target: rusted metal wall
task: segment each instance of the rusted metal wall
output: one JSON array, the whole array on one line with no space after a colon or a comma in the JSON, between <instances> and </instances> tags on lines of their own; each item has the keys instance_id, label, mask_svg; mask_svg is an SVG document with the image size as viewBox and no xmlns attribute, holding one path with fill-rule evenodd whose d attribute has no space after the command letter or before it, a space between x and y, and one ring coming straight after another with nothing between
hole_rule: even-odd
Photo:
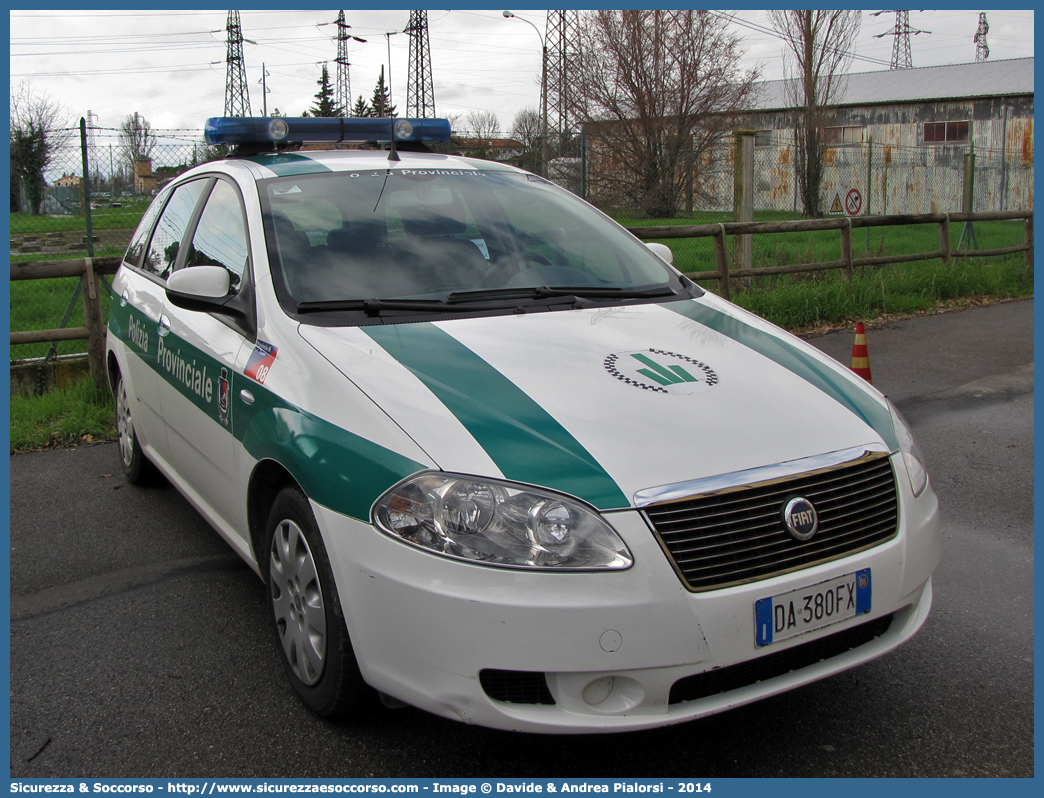
<instances>
[{"instance_id":1,"label":"rusted metal wall","mask_svg":"<svg viewBox=\"0 0 1044 798\"><path fill-rule=\"evenodd\" d=\"M830 147L825 154L822 200L824 209L850 213L856 199L850 193L858 191L859 213L916 213L961 211L966 154L973 150L976 157L974 183L974 210L1032 209L1033 205L1034 144L1033 139L1033 97L997 98L962 101L944 101L835 109L827 125L861 128L863 142ZM758 210L800 211L795 172L796 138L791 111L753 113L740 123L755 130L772 131L770 146L758 148L755 159ZM968 120L970 142L924 143L924 123Z\"/></svg>"}]
</instances>

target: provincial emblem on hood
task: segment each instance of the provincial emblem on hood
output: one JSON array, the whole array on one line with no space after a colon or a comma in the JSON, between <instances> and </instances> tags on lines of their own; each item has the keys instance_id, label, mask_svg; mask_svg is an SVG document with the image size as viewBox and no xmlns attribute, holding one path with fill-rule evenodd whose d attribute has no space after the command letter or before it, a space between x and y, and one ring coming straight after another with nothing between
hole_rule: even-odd
<instances>
[{"instance_id":1,"label":"provincial emblem on hood","mask_svg":"<svg viewBox=\"0 0 1044 798\"><path fill-rule=\"evenodd\" d=\"M709 390L718 383L718 376L710 367L699 361L680 354L654 349L609 354L604 361L605 369L614 377L630 385L650 391L674 394L694 394Z\"/></svg>"}]
</instances>

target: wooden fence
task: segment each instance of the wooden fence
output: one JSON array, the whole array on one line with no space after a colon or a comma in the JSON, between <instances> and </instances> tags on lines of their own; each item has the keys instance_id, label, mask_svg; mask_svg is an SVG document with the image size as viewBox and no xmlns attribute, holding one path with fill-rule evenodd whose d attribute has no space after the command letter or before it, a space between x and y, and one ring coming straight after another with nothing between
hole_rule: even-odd
<instances>
[{"instance_id":1,"label":"wooden fence","mask_svg":"<svg viewBox=\"0 0 1044 798\"><path fill-rule=\"evenodd\" d=\"M106 257L48 261L37 261L11 264L11 280L22 280L79 277L81 282L81 296L83 301L84 327L11 332L11 345L72 340L86 340L88 349L88 363L91 376L100 388L106 387L105 358L106 323L102 313L100 276L115 274L121 261L121 257Z\"/></svg>"},{"instance_id":2,"label":"wooden fence","mask_svg":"<svg viewBox=\"0 0 1044 798\"><path fill-rule=\"evenodd\" d=\"M731 298L730 279L835 269L843 269L850 281L855 267L935 259L948 263L952 258L995 256L1025 252L1028 267L1033 265L1033 210L914 215L870 216L772 222L727 222L715 224L629 228L641 240L713 237L717 269L711 271L686 273L693 280L718 280L720 296ZM80 277L84 312L84 327L29 331L11 331L11 345L86 339L90 374L100 388L106 385L104 356L106 324L102 314L100 276L115 274L122 258L108 257L50 261L11 263L11 280ZM769 233L835 230L840 230L842 259L836 261L736 269L730 270L725 236ZM852 229L927 223L939 225L940 249L932 252L857 258L853 257ZM952 250L950 243L950 223L1008 220L1025 220L1025 242L1021 245L989 250Z\"/></svg>"},{"instance_id":3,"label":"wooden fence","mask_svg":"<svg viewBox=\"0 0 1044 798\"><path fill-rule=\"evenodd\" d=\"M719 295L731 299L730 279L838 269L842 269L850 282L855 267L937 259L949 264L951 258L996 256L1025 252L1027 265L1033 265L1033 210L987 212L966 212L942 214L866 216L772 222L740 222L679 226L656 226L627 228L636 236L645 241L679 238L714 237L715 271L691 272L686 275L695 281L718 279ZM730 269L726 239L728 235L746 236L752 234L818 231L840 230L842 259L835 261L735 269ZM853 256L852 229L913 224L939 224L940 249L932 252L857 258ZM1025 241L1022 245L988 250L952 250L950 242L950 223L1010 220L1023 219L1025 223Z\"/></svg>"}]
</instances>

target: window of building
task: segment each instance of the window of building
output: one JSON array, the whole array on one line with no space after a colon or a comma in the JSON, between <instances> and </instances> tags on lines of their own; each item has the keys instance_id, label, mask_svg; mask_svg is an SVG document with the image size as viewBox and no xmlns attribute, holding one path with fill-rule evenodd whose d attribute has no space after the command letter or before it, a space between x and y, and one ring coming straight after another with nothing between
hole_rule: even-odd
<instances>
[{"instance_id":1,"label":"window of building","mask_svg":"<svg viewBox=\"0 0 1044 798\"><path fill-rule=\"evenodd\" d=\"M756 147L770 147L773 143L773 130L755 130L754 145Z\"/></svg>"},{"instance_id":2,"label":"window of building","mask_svg":"<svg viewBox=\"0 0 1044 798\"><path fill-rule=\"evenodd\" d=\"M827 146L836 146L848 144L860 144L863 140L863 128L860 126L838 126L824 128L824 141Z\"/></svg>"},{"instance_id":3,"label":"window of building","mask_svg":"<svg viewBox=\"0 0 1044 798\"><path fill-rule=\"evenodd\" d=\"M969 121L947 121L945 122L933 122L924 124L924 143L957 142L967 142L969 138Z\"/></svg>"}]
</instances>

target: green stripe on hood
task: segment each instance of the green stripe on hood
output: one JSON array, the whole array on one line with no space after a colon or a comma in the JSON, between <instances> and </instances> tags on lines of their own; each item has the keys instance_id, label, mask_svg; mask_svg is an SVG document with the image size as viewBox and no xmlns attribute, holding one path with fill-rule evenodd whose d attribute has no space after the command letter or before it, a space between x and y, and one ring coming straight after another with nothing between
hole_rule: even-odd
<instances>
[{"instance_id":1,"label":"green stripe on hood","mask_svg":"<svg viewBox=\"0 0 1044 798\"><path fill-rule=\"evenodd\" d=\"M663 306L705 326L757 352L810 383L849 409L876 431L894 452L899 446L887 406L862 389L857 380L862 379L853 375L850 379L837 373L800 348L785 340L768 334L739 319L696 301L665 303Z\"/></svg>"},{"instance_id":2,"label":"green stripe on hood","mask_svg":"<svg viewBox=\"0 0 1044 798\"><path fill-rule=\"evenodd\" d=\"M410 323L396 325L363 327L363 331L421 380L474 437L508 479L558 490L578 497L601 509L629 507L630 502L615 482L583 446L534 400L492 366L447 333L431 323Z\"/></svg>"}]
</instances>

